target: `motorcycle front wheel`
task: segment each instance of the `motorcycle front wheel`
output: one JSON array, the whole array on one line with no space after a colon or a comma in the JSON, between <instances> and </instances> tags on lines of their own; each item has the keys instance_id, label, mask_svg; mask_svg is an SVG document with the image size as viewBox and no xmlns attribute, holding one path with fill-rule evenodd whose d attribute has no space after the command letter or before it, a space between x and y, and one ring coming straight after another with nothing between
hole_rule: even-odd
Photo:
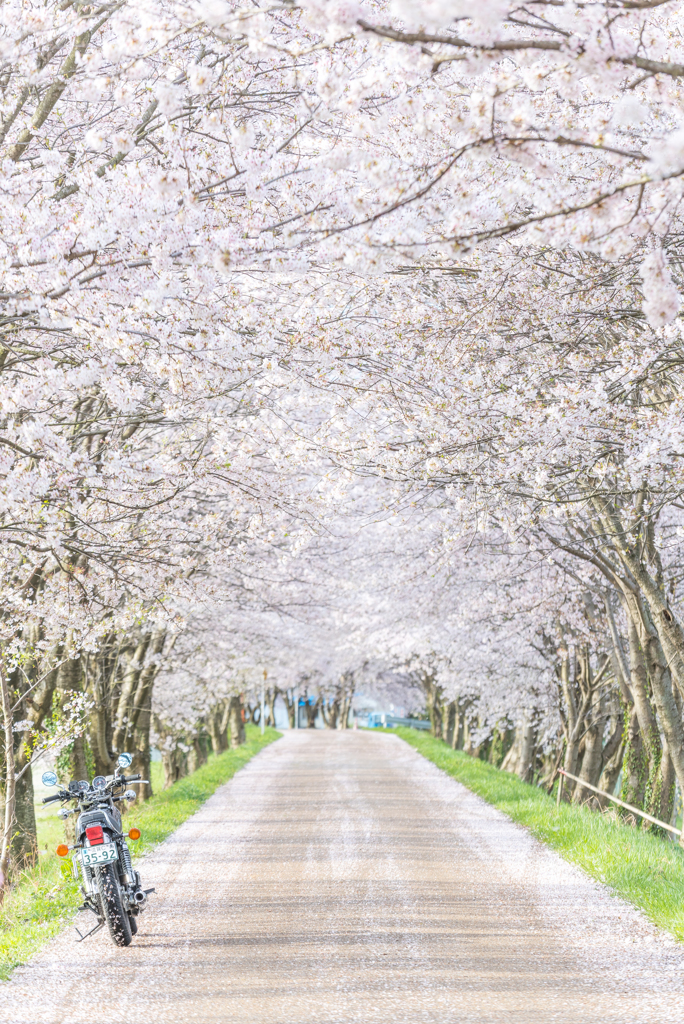
<instances>
[{"instance_id":1,"label":"motorcycle front wheel","mask_svg":"<svg viewBox=\"0 0 684 1024\"><path fill-rule=\"evenodd\" d=\"M112 940L117 946L129 946L132 940L132 931L128 914L124 906L120 885L114 864L107 864L97 868L97 882L104 916L106 920Z\"/></svg>"}]
</instances>

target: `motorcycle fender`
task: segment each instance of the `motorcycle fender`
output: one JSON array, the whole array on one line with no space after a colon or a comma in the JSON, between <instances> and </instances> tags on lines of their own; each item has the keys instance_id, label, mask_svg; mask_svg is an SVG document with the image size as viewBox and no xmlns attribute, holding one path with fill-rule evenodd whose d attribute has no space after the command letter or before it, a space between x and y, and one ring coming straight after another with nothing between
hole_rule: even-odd
<instances>
[{"instance_id":1,"label":"motorcycle fender","mask_svg":"<svg viewBox=\"0 0 684 1024\"><path fill-rule=\"evenodd\" d=\"M110 810L109 808L98 808L97 810L84 812L79 816L78 823L78 832L81 837L84 835L86 827L93 825L100 825L105 829L111 832L118 833L121 831L121 818L118 812Z\"/></svg>"}]
</instances>

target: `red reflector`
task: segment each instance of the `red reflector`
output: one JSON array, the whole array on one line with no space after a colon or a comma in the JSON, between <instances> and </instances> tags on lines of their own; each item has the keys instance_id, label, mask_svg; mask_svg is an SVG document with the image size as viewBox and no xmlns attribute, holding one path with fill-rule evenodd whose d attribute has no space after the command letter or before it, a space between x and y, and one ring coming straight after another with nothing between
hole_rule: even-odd
<instances>
[{"instance_id":1,"label":"red reflector","mask_svg":"<svg viewBox=\"0 0 684 1024\"><path fill-rule=\"evenodd\" d=\"M91 846L102 844L104 843L104 839L102 827L98 825L99 826L93 826L86 828L86 835Z\"/></svg>"}]
</instances>

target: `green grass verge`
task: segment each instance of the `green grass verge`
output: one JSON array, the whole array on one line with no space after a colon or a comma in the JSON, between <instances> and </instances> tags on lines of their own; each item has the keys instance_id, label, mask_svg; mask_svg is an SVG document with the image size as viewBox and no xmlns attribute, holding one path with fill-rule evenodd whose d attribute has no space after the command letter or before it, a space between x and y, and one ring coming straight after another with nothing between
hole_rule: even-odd
<instances>
[{"instance_id":1,"label":"green grass verge","mask_svg":"<svg viewBox=\"0 0 684 1024\"><path fill-rule=\"evenodd\" d=\"M38 841L41 854L35 867L23 873L17 883L6 896L0 915L0 980L7 980L15 967L26 962L50 939L60 930L83 900L77 883L71 876L70 860L66 863L51 852L63 838L63 827L53 808L51 813L40 807L38 814ZM247 741L242 747L211 758L195 773L182 779L167 790L162 790L162 772L160 763L153 763L152 782L155 795L143 805L131 809L125 817L127 827L138 826L143 835L138 842L129 844L135 858L164 840L258 752L282 735L273 729L266 729L263 738L257 726L247 726Z\"/></svg>"},{"instance_id":2,"label":"green grass verge","mask_svg":"<svg viewBox=\"0 0 684 1024\"><path fill-rule=\"evenodd\" d=\"M507 773L461 752L454 751L442 741L407 727L391 730L440 768L515 821L528 828L533 835L640 910L655 924L667 930L680 941L684 941L684 850L675 844L621 822L614 814L601 814L586 808L563 803L557 808L555 798Z\"/></svg>"}]
</instances>

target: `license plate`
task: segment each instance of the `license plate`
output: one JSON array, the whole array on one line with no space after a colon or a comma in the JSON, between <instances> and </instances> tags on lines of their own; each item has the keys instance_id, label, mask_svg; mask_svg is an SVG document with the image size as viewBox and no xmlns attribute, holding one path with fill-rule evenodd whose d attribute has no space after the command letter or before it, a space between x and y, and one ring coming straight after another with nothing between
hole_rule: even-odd
<instances>
[{"instance_id":1,"label":"license plate","mask_svg":"<svg viewBox=\"0 0 684 1024\"><path fill-rule=\"evenodd\" d=\"M85 848L81 852L82 863L87 866L93 866L118 860L118 852L115 844L103 844L97 846Z\"/></svg>"}]
</instances>

